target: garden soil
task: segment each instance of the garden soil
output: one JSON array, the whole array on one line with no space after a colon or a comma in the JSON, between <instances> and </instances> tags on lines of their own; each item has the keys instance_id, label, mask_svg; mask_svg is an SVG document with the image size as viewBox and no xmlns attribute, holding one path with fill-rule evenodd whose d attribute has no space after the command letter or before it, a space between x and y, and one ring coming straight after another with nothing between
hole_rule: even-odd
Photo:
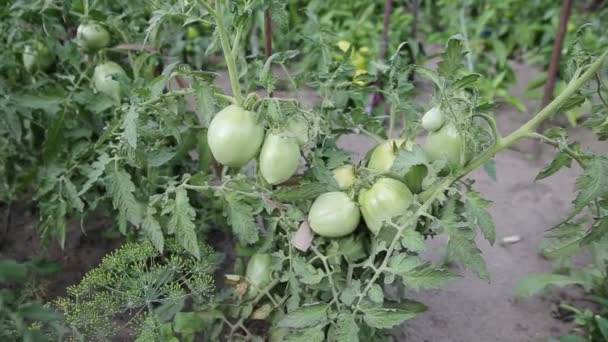
<instances>
[{"instance_id":1,"label":"garden soil","mask_svg":"<svg viewBox=\"0 0 608 342\"><path fill-rule=\"evenodd\" d=\"M407 293L410 297L427 304L428 310L395 331L399 341L425 342L546 341L568 331L572 324L553 318L552 313L556 303L577 300L579 295L572 291L558 290L534 298L518 299L513 294L514 284L528 274L551 271L551 264L538 255L538 245L547 229L559 222L567 213L574 196L574 180L581 171L576 165L561 171L549 179L534 181L536 175L552 157L552 148L546 147L536 150L537 143L526 141L517 144L514 149L500 153L496 158L496 180L491 179L483 170L477 170L470 175L475 181L474 188L486 198L493 201L490 211L496 225L497 243L493 246L480 238L478 242L491 277L490 283L480 280L471 272L456 270L464 276L442 289ZM91 215L71 225L64 251L52 245L46 255L62 264L63 270L48 282L46 289L49 298L65 294L65 287L76 282L88 270L98 263L103 255L115 249L121 243L120 239L104 237L111 221ZM40 247L35 231L36 215L13 205L10 228L0 221L0 255L22 260ZM510 107L498 108L496 114L501 132L507 134L529 118L530 114L522 113ZM359 135L350 135L342 138L338 145L351 151L360 159L374 145L373 141ZM586 147L598 152L608 153L608 144L595 142L590 132L584 129L575 128L570 135ZM511 93L516 96L521 96L528 80L538 75L536 69L523 65L514 65L520 81ZM441 237L429 242L429 258L437 261L441 258L445 241ZM502 238L514 235L521 237L520 242L504 246L498 243ZM317 101L312 92L301 92L300 97L305 104ZM538 103L529 100L526 104L530 113L537 109ZM433 90L426 84L418 84L423 93L431 94ZM417 99L422 103L429 101L429 96ZM220 80L219 84L227 88L224 80ZM7 208L0 208L0 213L5 214Z\"/></svg>"}]
</instances>

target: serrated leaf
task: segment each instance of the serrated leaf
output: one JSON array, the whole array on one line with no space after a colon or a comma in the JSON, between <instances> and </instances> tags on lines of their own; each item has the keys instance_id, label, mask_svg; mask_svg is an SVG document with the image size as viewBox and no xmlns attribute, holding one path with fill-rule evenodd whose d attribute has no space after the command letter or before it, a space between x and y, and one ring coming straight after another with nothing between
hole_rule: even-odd
<instances>
[{"instance_id":1,"label":"serrated leaf","mask_svg":"<svg viewBox=\"0 0 608 342\"><path fill-rule=\"evenodd\" d=\"M302 328L311 327L327 321L327 314L328 304L314 304L312 305L303 306L291 312L279 320L278 325L279 327L292 328Z\"/></svg>"},{"instance_id":2,"label":"serrated leaf","mask_svg":"<svg viewBox=\"0 0 608 342\"><path fill-rule=\"evenodd\" d=\"M114 209L118 210L129 222L136 226L140 225L142 216L141 207L134 196L135 186L133 183L129 174L123 170L113 169L106 178L106 186L112 198L112 202Z\"/></svg>"},{"instance_id":3,"label":"serrated leaf","mask_svg":"<svg viewBox=\"0 0 608 342\"><path fill-rule=\"evenodd\" d=\"M313 183L308 183L302 184L296 187L282 187L276 190L273 194L273 198L278 201L283 202L294 202L305 201L313 199L326 192L330 191L330 188L325 184L318 182Z\"/></svg>"},{"instance_id":4,"label":"serrated leaf","mask_svg":"<svg viewBox=\"0 0 608 342\"><path fill-rule=\"evenodd\" d=\"M197 109L196 113L200 124L204 127L208 127L211 119L217 112L217 105L216 101L212 87L208 84L204 82L195 81L193 85L195 92Z\"/></svg>"},{"instance_id":5,"label":"serrated leaf","mask_svg":"<svg viewBox=\"0 0 608 342\"><path fill-rule=\"evenodd\" d=\"M542 255L550 259L554 259L556 258L570 256L576 253L580 250L580 242L584 235L585 235L581 224L569 222L565 222L554 229L541 241L540 248Z\"/></svg>"},{"instance_id":6,"label":"serrated leaf","mask_svg":"<svg viewBox=\"0 0 608 342\"><path fill-rule=\"evenodd\" d=\"M605 318L599 315L595 315L595 320L598 327L603 337L607 342L608 340L608 319Z\"/></svg>"},{"instance_id":7,"label":"serrated leaf","mask_svg":"<svg viewBox=\"0 0 608 342\"><path fill-rule=\"evenodd\" d=\"M608 194L608 173L608 157L595 157L587 162L586 167L582 175L577 178L576 183L576 188L578 192L576 199L574 201L576 208L581 208L599 197L606 197Z\"/></svg>"},{"instance_id":8,"label":"serrated leaf","mask_svg":"<svg viewBox=\"0 0 608 342\"><path fill-rule=\"evenodd\" d=\"M426 306L420 303L414 302L395 304L390 305L386 304L383 306L367 302L362 302L360 308L364 315L364 320L370 327L381 329L388 329L401 324L405 321L414 317L420 313L426 311Z\"/></svg>"},{"instance_id":9,"label":"serrated leaf","mask_svg":"<svg viewBox=\"0 0 608 342\"><path fill-rule=\"evenodd\" d=\"M359 280L355 279L345 288L341 291L340 296L340 300L344 303L349 306L353 304L355 298L359 296L361 292L361 284Z\"/></svg>"},{"instance_id":10,"label":"serrated leaf","mask_svg":"<svg viewBox=\"0 0 608 342\"><path fill-rule=\"evenodd\" d=\"M564 286L574 284L581 284L580 280L564 275L549 273L542 273L540 274L532 274L519 281L515 286L514 290L516 295L522 297L526 297L535 295L543 291L546 287L551 285L558 286Z\"/></svg>"},{"instance_id":11,"label":"serrated leaf","mask_svg":"<svg viewBox=\"0 0 608 342\"><path fill-rule=\"evenodd\" d=\"M148 206L142 224L142 230L147 239L151 242L160 253L163 253L164 245L164 238L163 233L161 227L159 223L154 216L156 210L153 206Z\"/></svg>"},{"instance_id":12,"label":"serrated leaf","mask_svg":"<svg viewBox=\"0 0 608 342\"><path fill-rule=\"evenodd\" d=\"M470 229L450 229L449 240L447 247L447 251L449 258L458 261L465 267L476 273L481 279L489 281L489 274L486 268L485 262L481 256L481 252L474 242L474 240L469 238L470 233Z\"/></svg>"},{"instance_id":13,"label":"serrated leaf","mask_svg":"<svg viewBox=\"0 0 608 342\"><path fill-rule=\"evenodd\" d=\"M405 248L411 251L416 252L420 252L425 250L426 246L424 236L417 231L416 231L414 227L408 227L402 231L401 244Z\"/></svg>"},{"instance_id":14,"label":"serrated leaf","mask_svg":"<svg viewBox=\"0 0 608 342\"><path fill-rule=\"evenodd\" d=\"M137 141L138 137L137 130L137 121L139 117L139 114L135 106L130 106L123 120L121 127L124 131L123 132L124 137L131 148L135 149L137 146Z\"/></svg>"},{"instance_id":15,"label":"serrated leaf","mask_svg":"<svg viewBox=\"0 0 608 342\"><path fill-rule=\"evenodd\" d=\"M558 149L552 161L547 165L543 169L536 177L535 180L539 180L550 176L554 174L562 168L565 167L571 167L572 157L562 149ZM578 150L580 145L577 143L573 143L568 146L569 148L574 150Z\"/></svg>"},{"instance_id":16,"label":"serrated leaf","mask_svg":"<svg viewBox=\"0 0 608 342\"><path fill-rule=\"evenodd\" d=\"M419 145L415 144L409 151L405 147L398 150L396 157L391 168L391 172L395 173L401 176L405 176L412 167L416 165L427 165L429 161L427 156L423 149Z\"/></svg>"},{"instance_id":17,"label":"serrated leaf","mask_svg":"<svg viewBox=\"0 0 608 342\"><path fill-rule=\"evenodd\" d=\"M422 262L417 258L413 256L408 256L404 254L398 254L391 258L388 271L399 275L402 279L404 285L416 290L423 289L430 289L442 287L449 282L460 277L460 276L445 270L434 267L431 263L426 262Z\"/></svg>"},{"instance_id":18,"label":"serrated leaf","mask_svg":"<svg viewBox=\"0 0 608 342\"><path fill-rule=\"evenodd\" d=\"M325 273L305 261L302 257L296 256L292 256L291 260L294 273L298 276L301 282L308 285L312 285L319 284L324 277L325 277Z\"/></svg>"},{"instance_id":19,"label":"serrated leaf","mask_svg":"<svg viewBox=\"0 0 608 342\"><path fill-rule=\"evenodd\" d=\"M240 200L239 198L231 196L226 196L226 203L225 214L228 219L228 222L231 226L234 233L239 240L240 241L249 244L256 243L259 239L258 227L255 222L255 216L253 208L248 204Z\"/></svg>"},{"instance_id":20,"label":"serrated leaf","mask_svg":"<svg viewBox=\"0 0 608 342\"><path fill-rule=\"evenodd\" d=\"M109 156L105 153L102 153L95 162L91 163L91 169L86 173L87 179L78 193L78 196L81 196L87 192L102 176L106 166L111 160Z\"/></svg>"},{"instance_id":21,"label":"serrated leaf","mask_svg":"<svg viewBox=\"0 0 608 342\"><path fill-rule=\"evenodd\" d=\"M323 325L319 325L321 326L317 326L299 330L291 331L289 335L285 336L284 342L321 342L325 341L325 335L323 329Z\"/></svg>"},{"instance_id":22,"label":"serrated leaf","mask_svg":"<svg viewBox=\"0 0 608 342\"><path fill-rule=\"evenodd\" d=\"M26 279L27 275L27 266L16 261L11 259L0 259L0 283L16 282L20 282Z\"/></svg>"},{"instance_id":23,"label":"serrated leaf","mask_svg":"<svg viewBox=\"0 0 608 342\"><path fill-rule=\"evenodd\" d=\"M372 286L368 292L368 296L372 302L376 303L381 304L384 302L384 293L381 286L377 284L372 285Z\"/></svg>"},{"instance_id":24,"label":"serrated leaf","mask_svg":"<svg viewBox=\"0 0 608 342\"><path fill-rule=\"evenodd\" d=\"M467 218L468 222L475 226L479 227L486 239L493 245L495 241L495 227L491 216L487 211L488 207L492 202L481 197L479 193L470 191L465 194L466 201L465 202L465 215Z\"/></svg>"},{"instance_id":25,"label":"serrated leaf","mask_svg":"<svg viewBox=\"0 0 608 342\"><path fill-rule=\"evenodd\" d=\"M457 37L453 37L448 40L447 46L441 55L442 59L438 64L437 71L439 75L448 79L454 77L454 75L457 75L457 71L461 68L463 62L463 58L465 54L463 44L461 39Z\"/></svg>"},{"instance_id":26,"label":"serrated leaf","mask_svg":"<svg viewBox=\"0 0 608 342\"><path fill-rule=\"evenodd\" d=\"M169 231L174 232L177 240L183 248L198 259L200 256L200 252L197 235L196 234L194 220L196 215L194 209L190 204L186 189L182 188L178 188L175 194L175 198L173 205L172 215L168 225Z\"/></svg>"},{"instance_id":27,"label":"serrated leaf","mask_svg":"<svg viewBox=\"0 0 608 342\"><path fill-rule=\"evenodd\" d=\"M359 334L359 328L355 320L355 316L351 313L343 312L338 315L337 321L335 327L335 338L336 342L359 342L358 332Z\"/></svg>"},{"instance_id":28,"label":"serrated leaf","mask_svg":"<svg viewBox=\"0 0 608 342\"><path fill-rule=\"evenodd\" d=\"M326 167L323 161L319 159L315 159L312 163L311 168L312 173L319 183L325 184L329 191L338 190L338 185L333 175L333 172Z\"/></svg>"},{"instance_id":29,"label":"serrated leaf","mask_svg":"<svg viewBox=\"0 0 608 342\"><path fill-rule=\"evenodd\" d=\"M598 242L606 236L608 236L608 218L604 218L598 222L593 226L591 228L580 242L581 245L587 245L596 242Z\"/></svg>"},{"instance_id":30,"label":"serrated leaf","mask_svg":"<svg viewBox=\"0 0 608 342\"><path fill-rule=\"evenodd\" d=\"M452 85L454 89L460 89L475 83L482 76L479 74L472 73L474 74L469 74L462 77L454 81Z\"/></svg>"},{"instance_id":31,"label":"serrated leaf","mask_svg":"<svg viewBox=\"0 0 608 342\"><path fill-rule=\"evenodd\" d=\"M65 191L66 198L67 198L72 208L82 213L84 209L84 204L77 192L75 185L67 178L62 178L63 182Z\"/></svg>"}]
</instances>

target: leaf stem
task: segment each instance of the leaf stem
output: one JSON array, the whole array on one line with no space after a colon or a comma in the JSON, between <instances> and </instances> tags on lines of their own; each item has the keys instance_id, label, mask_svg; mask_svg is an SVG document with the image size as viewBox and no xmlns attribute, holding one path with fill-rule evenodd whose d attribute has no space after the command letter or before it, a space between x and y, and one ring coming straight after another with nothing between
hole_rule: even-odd
<instances>
[{"instance_id":1,"label":"leaf stem","mask_svg":"<svg viewBox=\"0 0 608 342\"><path fill-rule=\"evenodd\" d=\"M544 142L559 149L561 147L563 150L565 152L578 162L578 163L584 170L585 164L580 155L571 149L566 145L564 146L558 141L549 138L539 133L534 132L530 134L529 133L528 137L534 139L538 139L542 142Z\"/></svg>"},{"instance_id":2,"label":"leaf stem","mask_svg":"<svg viewBox=\"0 0 608 342\"><path fill-rule=\"evenodd\" d=\"M463 168L461 172L457 175L457 179L461 178L473 170L484 164L499 152L509 147L521 138L527 137L534 132L540 123L547 119L552 115L585 83L593 77L603 64L608 56L608 50L606 50L599 58L590 65L588 69L577 78L571 81L561 94L541 110L525 124L495 144L484 152L477 158Z\"/></svg>"},{"instance_id":3,"label":"leaf stem","mask_svg":"<svg viewBox=\"0 0 608 342\"><path fill-rule=\"evenodd\" d=\"M241 106L243 101L243 96L241 91L236 63L232 49L230 45L230 41L224 24L220 6L218 5L216 9L214 9L204 0L199 0L199 3L212 14L215 19L218 32L228 71L233 95L236 101L237 105Z\"/></svg>"}]
</instances>

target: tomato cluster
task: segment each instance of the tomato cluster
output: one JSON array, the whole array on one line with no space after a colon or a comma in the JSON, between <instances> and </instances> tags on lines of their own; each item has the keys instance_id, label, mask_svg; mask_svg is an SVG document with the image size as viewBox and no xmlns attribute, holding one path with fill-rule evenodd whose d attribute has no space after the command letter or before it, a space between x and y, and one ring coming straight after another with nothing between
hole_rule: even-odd
<instances>
[{"instance_id":1,"label":"tomato cluster","mask_svg":"<svg viewBox=\"0 0 608 342\"><path fill-rule=\"evenodd\" d=\"M367 228L376 236L385 223L395 217L407 215L408 209L414 200L414 195L423 191L423 181L428 174L427 166L423 164L413 165L402 178L390 173L400 149L412 152L416 145L413 141L402 139L390 139L374 147L369 156L366 169L377 175L371 183L358 182L354 165L344 165L334 170L334 177L340 191L324 193L314 201L309 211L308 220L311 229L318 235L331 238L345 236L352 233L358 227L361 215ZM446 169L453 168L463 164L467 160L463 137L454 124L449 122L439 107L433 107L422 117L422 127L429 131L424 147L419 147L430 163L442 159Z\"/></svg>"}]
</instances>

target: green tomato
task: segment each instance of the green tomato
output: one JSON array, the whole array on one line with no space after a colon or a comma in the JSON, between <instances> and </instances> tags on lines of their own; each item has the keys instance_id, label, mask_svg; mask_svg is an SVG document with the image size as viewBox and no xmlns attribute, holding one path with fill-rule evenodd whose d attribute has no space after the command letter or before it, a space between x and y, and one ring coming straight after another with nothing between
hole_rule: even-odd
<instances>
[{"instance_id":1,"label":"green tomato","mask_svg":"<svg viewBox=\"0 0 608 342\"><path fill-rule=\"evenodd\" d=\"M30 73L38 70L43 71L47 69L52 65L53 61L53 57L50 52L46 45L39 41L34 41L34 42L25 46L22 56L22 61L25 68Z\"/></svg>"},{"instance_id":2,"label":"green tomato","mask_svg":"<svg viewBox=\"0 0 608 342\"><path fill-rule=\"evenodd\" d=\"M122 67L116 63L112 62L108 62L97 65L94 70L93 82L96 89L101 93L119 102L121 98L121 86L120 79L127 79L126 73Z\"/></svg>"},{"instance_id":3,"label":"green tomato","mask_svg":"<svg viewBox=\"0 0 608 342\"><path fill-rule=\"evenodd\" d=\"M406 185L399 181L391 178L381 178L374 183L371 188L360 190L358 201L364 220L368 228L373 234L377 234L383 226L383 222L388 221L397 216L406 214L408 209L414 197Z\"/></svg>"},{"instance_id":4,"label":"green tomato","mask_svg":"<svg viewBox=\"0 0 608 342\"><path fill-rule=\"evenodd\" d=\"M284 136L279 134L269 133L266 137L261 150L259 160L260 171L265 180L270 184L274 185L279 184L289 179L297 170L300 158L300 150L295 138Z\"/></svg>"},{"instance_id":5,"label":"green tomato","mask_svg":"<svg viewBox=\"0 0 608 342\"><path fill-rule=\"evenodd\" d=\"M408 151L412 150L414 143L400 139L390 139L385 142L375 147L370 156L367 168L381 172L389 172L395 160L398 149L405 143L405 147ZM414 165L405 176L403 180L410 190L415 193L422 191L422 182L427 173L426 165Z\"/></svg>"},{"instance_id":6,"label":"green tomato","mask_svg":"<svg viewBox=\"0 0 608 342\"><path fill-rule=\"evenodd\" d=\"M431 160L433 161L441 159L445 159L450 167L455 167L460 165L461 152L464 147L464 143L459 131L453 124L448 123L438 130L428 134L425 145L425 150Z\"/></svg>"},{"instance_id":7,"label":"green tomato","mask_svg":"<svg viewBox=\"0 0 608 342\"><path fill-rule=\"evenodd\" d=\"M100 23L86 23L80 24L77 30L77 39L78 43L81 47L87 51L96 51L100 49L104 48L108 46L110 42L110 36L107 30Z\"/></svg>"},{"instance_id":8,"label":"green tomato","mask_svg":"<svg viewBox=\"0 0 608 342\"><path fill-rule=\"evenodd\" d=\"M425 130L430 131L435 131L439 129L444 125L445 121L444 115L441 111L437 105L429 110L423 115L422 120L422 126Z\"/></svg>"},{"instance_id":9,"label":"green tomato","mask_svg":"<svg viewBox=\"0 0 608 342\"><path fill-rule=\"evenodd\" d=\"M299 117L292 117L287 123L285 128L291 137L295 138L299 145L303 145L307 144L309 140L308 129L308 125L307 121L303 118Z\"/></svg>"},{"instance_id":10,"label":"green tomato","mask_svg":"<svg viewBox=\"0 0 608 342\"><path fill-rule=\"evenodd\" d=\"M245 276L249 283L247 294L248 299L256 296L260 290L265 288L272 281L272 271L271 269L272 259L270 254L260 253L256 253L251 256L248 262Z\"/></svg>"},{"instance_id":11,"label":"green tomato","mask_svg":"<svg viewBox=\"0 0 608 342\"><path fill-rule=\"evenodd\" d=\"M326 237L341 237L352 233L357 227L360 221L360 213L355 202L351 200L347 194L338 191L325 193L319 196L313 203L309 211L308 220L310 227L316 234Z\"/></svg>"},{"instance_id":12,"label":"green tomato","mask_svg":"<svg viewBox=\"0 0 608 342\"><path fill-rule=\"evenodd\" d=\"M339 188L343 190L351 187L356 181L355 170L353 165L343 165L333 170L333 176L337 183Z\"/></svg>"},{"instance_id":13,"label":"green tomato","mask_svg":"<svg viewBox=\"0 0 608 342\"><path fill-rule=\"evenodd\" d=\"M200 33L196 26L192 25L191 25L186 28L186 35L188 39L194 39L200 36Z\"/></svg>"},{"instance_id":14,"label":"green tomato","mask_svg":"<svg viewBox=\"0 0 608 342\"><path fill-rule=\"evenodd\" d=\"M214 116L209 125L207 138L210 149L215 159L222 164L231 167L241 167L255 157L261 145L264 138L264 131L262 126L257 123L252 112L247 111L240 107L235 105L230 105L219 112Z\"/></svg>"}]
</instances>

